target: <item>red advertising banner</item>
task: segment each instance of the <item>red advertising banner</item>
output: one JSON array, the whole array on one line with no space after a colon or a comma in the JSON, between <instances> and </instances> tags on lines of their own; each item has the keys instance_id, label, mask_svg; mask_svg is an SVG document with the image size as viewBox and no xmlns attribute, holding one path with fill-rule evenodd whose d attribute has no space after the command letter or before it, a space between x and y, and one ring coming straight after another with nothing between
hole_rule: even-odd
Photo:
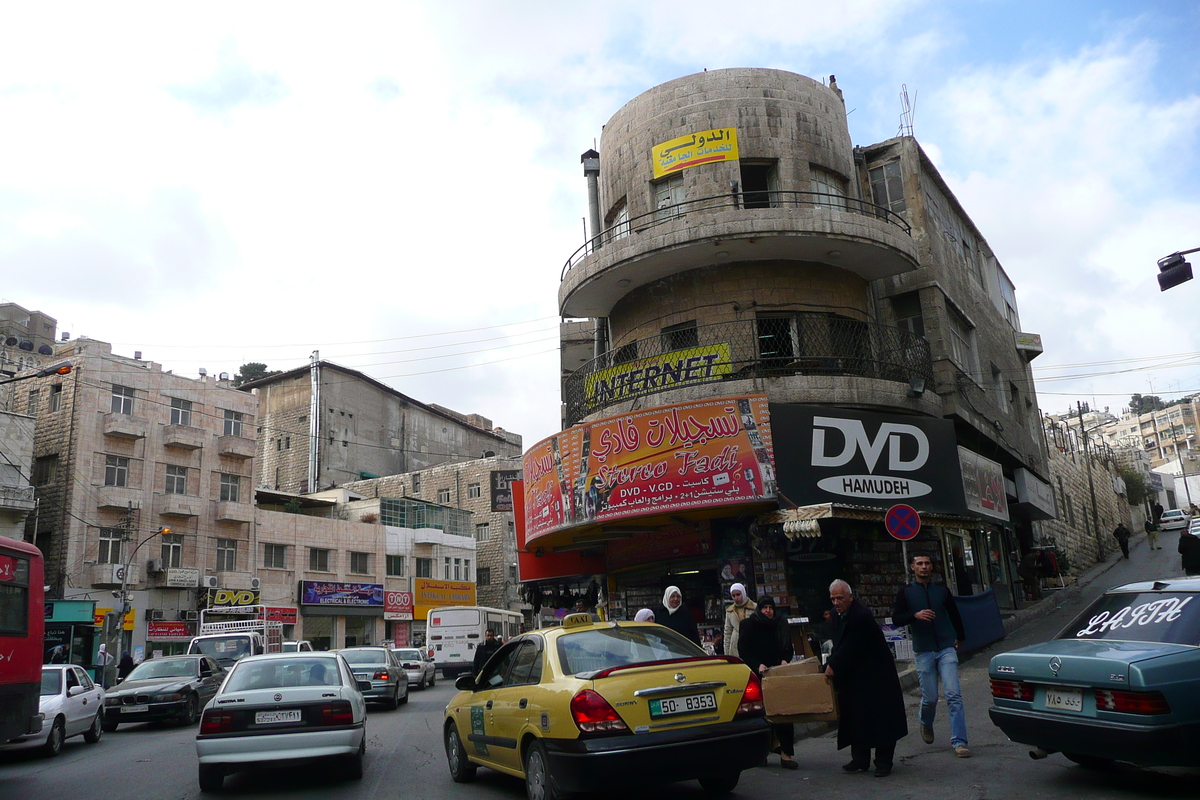
<instances>
[{"instance_id":1,"label":"red advertising banner","mask_svg":"<svg viewBox=\"0 0 1200 800\"><path fill-rule=\"evenodd\" d=\"M180 621L157 621L148 623L147 640L160 641L190 639L193 635L189 628L188 623Z\"/></svg>"},{"instance_id":2,"label":"red advertising banner","mask_svg":"<svg viewBox=\"0 0 1200 800\"><path fill-rule=\"evenodd\" d=\"M276 621L290 625L294 625L298 623L297 615L298 613L296 607L272 607L268 606L264 608L266 621Z\"/></svg>"},{"instance_id":3,"label":"red advertising banner","mask_svg":"<svg viewBox=\"0 0 1200 800\"><path fill-rule=\"evenodd\" d=\"M414 620L414 598L412 592L396 591L386 591L384 598L384 620Z\"/></svg>"},{"instance_id":4,"label":"red advertising banner","mask_svg":"<svg viewBox=\"0 0 1200 800\"><path fill-rule=\"evenodd\" d=\"M561 528L679 510L774 499L776 486L767 396L753 395L666 406L603 419L567 430L538 444L524 458L526 543Z\"/></svg>"}]
</instances>

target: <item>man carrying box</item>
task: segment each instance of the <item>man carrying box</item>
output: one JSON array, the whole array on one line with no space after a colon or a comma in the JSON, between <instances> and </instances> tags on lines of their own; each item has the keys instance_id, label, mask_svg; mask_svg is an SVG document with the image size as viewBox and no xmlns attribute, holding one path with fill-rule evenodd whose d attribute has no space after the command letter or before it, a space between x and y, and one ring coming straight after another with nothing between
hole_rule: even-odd
<instances>
[{"instance_id":1,"label":"man carrying box","mask_svg":"<svg viewBox=\"0 0 1200 800\"><path fill-rule=\"evenodd\" d=\"M951 725L951 746L958 758L971 757L968 747L967 732L959 679L957 649L965 638L964 627L953 596L947 587L932 582L933 562L928 555L914 555L910 565L915 579L897 593L892 616L894 625L910 627L922 695L920 711L920 733L924 742L931 745L934 741L933 727L938 699L938 682L940 677L949 712Z\"/></svg>"}]
</instances>

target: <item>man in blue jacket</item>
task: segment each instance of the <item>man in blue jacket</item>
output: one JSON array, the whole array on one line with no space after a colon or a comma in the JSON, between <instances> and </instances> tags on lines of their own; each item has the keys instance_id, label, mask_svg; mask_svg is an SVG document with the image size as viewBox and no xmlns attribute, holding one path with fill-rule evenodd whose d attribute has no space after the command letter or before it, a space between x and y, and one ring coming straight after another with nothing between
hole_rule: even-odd
<instances>
[{"instance_id":1,"label":"man in blue jacket","mask_svg":"<svg viewBox=\"0 0 1200 800\"><path fill-rule=\"evenodd\" d=\"M894 625L910 627L922 694L920 713L920 731L923 741L931 745L934 741L933 727L938 699L938 682L940 678L949 711L951 726L951 745L957 757L966 758L972 756L968 746L966 723L959 680L957 649L965 637L963 624L952 594L946 586L932 583L933 563L928 555L915 555L910 562L914 580L898 592L892 615Z\"/></svg>"}]
</instances>

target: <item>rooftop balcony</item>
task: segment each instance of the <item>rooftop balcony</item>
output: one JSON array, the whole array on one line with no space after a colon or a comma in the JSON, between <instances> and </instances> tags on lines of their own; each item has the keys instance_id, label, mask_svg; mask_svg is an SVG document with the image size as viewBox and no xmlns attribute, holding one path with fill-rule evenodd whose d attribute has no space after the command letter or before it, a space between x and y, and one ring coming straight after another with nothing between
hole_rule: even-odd
<instances>
[{"instance_id":1,"label":"rooftop balcony","mask_svg":"<svg viewBox=\"0 0 1200 800\"><path fill-rule=\"evenodd\" d=\"M786 260L828 264L858 275L868 281L916 270L919 256L908 222L890 210L857 199L812 192L776 191L729 194L687 201L629 219L598 234L573 253L563 268L558 302L562 316L587 318L607 316L615 303L634 288L696 268L722 262Z\"/></svg>"},{"instance_id":2,"label":"rooftop balcony","mask_svg":"<svg viewBox=\"0 0 1200 800\"><path fill-rule=\"evenodd\" d=\"M755 319L697 327L694 344L666 352L661 336L626 343L574 371L563 384L568 427L605 409L633 399L683 387L743 379L800 376L846 376L904 383L919 379L932 389L934 379L930 346L926 340L902 329L825 314L800 313L788 318Z\"/></svg>"},{"instance_id":3,"label":"rooftop balcony","mask_svg":"<svg viewBox=\"0 0 1200 800\"><path fill-rule=\"evenodd\" d=\"M149 423L147 419L124 414L112 413L103 414L103 435L134 440L146 438Z\"/></svg>"}]
</instances>

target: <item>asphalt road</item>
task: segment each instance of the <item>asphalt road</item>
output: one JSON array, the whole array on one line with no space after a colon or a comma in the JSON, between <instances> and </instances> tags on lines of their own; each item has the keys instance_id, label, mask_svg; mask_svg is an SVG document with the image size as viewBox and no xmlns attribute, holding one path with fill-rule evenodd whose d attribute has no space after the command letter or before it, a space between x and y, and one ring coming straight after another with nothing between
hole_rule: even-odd
<instances>
[{"instance_id":1,"label":"asphalt road","mask_svg":"<svg viewBox=\"0 0 1200 800\"><path fill-rule=\"evenodd\" d=\"M869 797L906 798L1090 798L1195 797L1200 795L1200 770L1142 770L1120 767L1110 772L1091 772L1056 755L1040 761L1030 760L1026 748L1007 742L986 716L990 698L986 667L991 654L1049 638L1101 591L1119 583L1178 574L1177 533L1163 534L1163 550L1148 551L1144 538L1135 539L1131 561L1120 560L1077 597L1047 617L1033 621L993 648L966 661L961 670L973 759L956 759L950 750L944 705L939 711L935 745L925 745L916 733L917 694L908 697L911 734L897 746L897 766L891 777L879 780L868 774L842 775L840 765L849 759L846 751L837 751L833 734L797 742L798 771L784 772L776 764L744 773L734 795L757 800L803 794L830 800ZM449 778L439 733L442 708L455 691L447 680L433 688L410 694L410 703L394 711L371 708L368 720L369 737L365 776L361 781L345 781L328 769L264 770L227 777L225 795L261 798L352 798L419 797L431 800L523 800L523 782L482 769L475 784L453 784ZM93 746L72 738L57 759L43 759L19 750L0 751L0 798L18 800L189 800L199 797L193 729L142 724L123 726ZM633 794L656 800L703 798L699 785L693 782Z\"/></svg>"}]
</instances>

